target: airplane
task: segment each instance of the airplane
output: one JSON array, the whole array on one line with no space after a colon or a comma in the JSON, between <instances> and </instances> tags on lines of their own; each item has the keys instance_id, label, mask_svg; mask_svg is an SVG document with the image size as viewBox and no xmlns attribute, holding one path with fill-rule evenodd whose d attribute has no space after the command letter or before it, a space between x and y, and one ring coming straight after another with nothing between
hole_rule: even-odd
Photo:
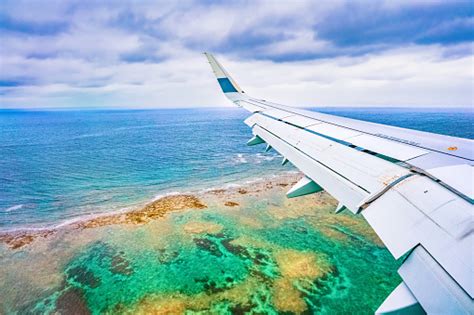
<instances>
[{"instance_id":1,"label":"airplane","mask_svg":"<svg viewBox=\"0 0 474 315\"><path fill-rule=\"evenodd\" d=\"M225 96L236 105L249 111L251 115L244 121L252 130L253 136L246 145L267 144L266 151L272 148L283 156L282 164L290 162L303 173L304 177L288 191L287 197L296 197L324 190L338 200L337 213L347 209L355 214L361 214L374 230L394 257L403 261L398 271L402 281L377 309L375 314L474 314L473 230L474 174L474 140L465 139L345 118L291 107L252 97L245 93L211 53L204 53Z\"/></svg>"}]
</instances>

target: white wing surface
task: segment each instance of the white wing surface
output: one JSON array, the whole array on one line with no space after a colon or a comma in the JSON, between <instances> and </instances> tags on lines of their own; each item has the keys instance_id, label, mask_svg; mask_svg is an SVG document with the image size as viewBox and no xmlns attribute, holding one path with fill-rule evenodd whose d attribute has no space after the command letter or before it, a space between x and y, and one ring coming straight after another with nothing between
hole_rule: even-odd
<instances>
[{"instance_id":1,"label":"white wing surface","mask_svg":"<svg viewBox=\"0 0 474 315\"><path fill-rule=\"evenodd\" d=\"M324 189L340 202L337 211L346 209L363 215L396 259L404 259L399 271L403 281L387 298L376 312L382 314L428 313L439 314L474 314L474 272L473 268L474 252L473 224L474 172L474 141L470 140L361 121L284 106L247 96L212 55L205 53L223 91L232 102L252 113L245 121L255 136L246 144L250 145L265 143L283 155L285 164L288 160L307 176L287 193L290 198Z\"/></svg>"}]
</instances>

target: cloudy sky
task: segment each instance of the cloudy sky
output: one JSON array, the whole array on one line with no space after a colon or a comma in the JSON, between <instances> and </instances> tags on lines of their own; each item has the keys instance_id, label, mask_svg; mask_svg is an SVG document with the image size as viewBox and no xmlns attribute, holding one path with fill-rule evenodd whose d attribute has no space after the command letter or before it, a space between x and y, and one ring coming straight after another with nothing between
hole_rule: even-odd
<instances>
[{"instance_id":1,"label":"cloudy sky","mask_svg":"<svg viewBox=\"0 0 474 315\"><path fill-rule=\"evenodd\" d=\"M96 1L37 1L1 0L0 5L0 108L81 107L123 107L127 108L229 106L219 89L202 52L213 52L247 93L253 96L295 106L373 106L464 107L473 106L473 73L474 7L470 1L200 1Z\"/></svg>"}]
</instances>

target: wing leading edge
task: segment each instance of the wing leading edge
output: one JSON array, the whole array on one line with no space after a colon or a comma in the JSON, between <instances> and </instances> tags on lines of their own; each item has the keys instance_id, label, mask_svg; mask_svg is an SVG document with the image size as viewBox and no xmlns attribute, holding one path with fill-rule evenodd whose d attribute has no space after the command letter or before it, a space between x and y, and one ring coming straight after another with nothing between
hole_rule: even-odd
<instances>
[{"instance_id":1,"label":"wing leading edge","mask_svg":"<svg viewBox=\"0 0 474 315\"><path fill-rule=\"evenodd\" d=\"M266 143L284 156L283 164L289 161L307 176L287 193L289 197L325 190L340 202L337 211L348 209L352 212L362 214L396 259L405 258L398 272L404 281L387 298L376 312L382 314L392 314L424 312L433 313L474 313L473 257L472 252L474 241L473 235L474 161L474 141L361 121L298 109L261 100L246 95L228 73L211 54L205 53L224 94L238 106L244 108L252 113L245 121L255 135L247 145Z\"/></svg>"}]
</instances>

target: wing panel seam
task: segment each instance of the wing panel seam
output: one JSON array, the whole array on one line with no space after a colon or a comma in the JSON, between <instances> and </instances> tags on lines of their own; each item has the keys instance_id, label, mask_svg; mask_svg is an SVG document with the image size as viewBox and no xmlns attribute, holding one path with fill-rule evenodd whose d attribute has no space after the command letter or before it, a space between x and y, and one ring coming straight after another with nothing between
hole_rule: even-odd
<instances>
[{"instance_id":1,"label":"wing panel seam","mask_svg":"<svg viewBox=\"0 0 474 315\"><path fill-rule=\"evenodd\" d=\"M296 115L300 115L304 117L325 123L351 130L356 131L379 138L400 143L411 145L415 147L439 153L473 162L474 160L465 157L459 156L441 151L435 149L429 148L412 143L409 143L393 138L382 137L381 135L366 132L356 129L341 125L336 123L330 122L312 117L286 109L284 110ZM264 105L270 107L276 109L282 110L283 109L267 104ZM254 99L248 100L257 103L263 105L263 104L258 101Z\"/></svg>"},{"instance_id":2,"label":"wing panel seam","mask_svg":"<svg viewBox=\"0 0 474 315\"><path fill-rule=\"evenodd\" d=\"M370 194L370 192L366 189L359 185L355 183L346 177L325 164L315 159L303 151L298 148L297 148L290 143L280 137L269 130L265 128L260 125L256 124L258 127L266 131L291 147L303 154L310 159L334 173L355 186L361 189L367 193Z\"/></svg>"}]
</instances>

